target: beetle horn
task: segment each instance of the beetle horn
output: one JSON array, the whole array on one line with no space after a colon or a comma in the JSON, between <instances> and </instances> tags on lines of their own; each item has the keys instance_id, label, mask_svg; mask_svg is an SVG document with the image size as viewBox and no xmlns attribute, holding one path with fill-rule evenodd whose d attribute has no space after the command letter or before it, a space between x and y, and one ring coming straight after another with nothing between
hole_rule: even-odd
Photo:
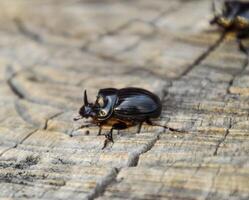
<instances>
[{"instance_id":1,"label":"beetle horn","mask_svg":"<svg viewBox=\"0 0 249 200\"><path fill-rule=\"evenodd\" d=\"M84 105L88 105L87 93L85 89L84 94Z\"/></svg>"}]
</instances>

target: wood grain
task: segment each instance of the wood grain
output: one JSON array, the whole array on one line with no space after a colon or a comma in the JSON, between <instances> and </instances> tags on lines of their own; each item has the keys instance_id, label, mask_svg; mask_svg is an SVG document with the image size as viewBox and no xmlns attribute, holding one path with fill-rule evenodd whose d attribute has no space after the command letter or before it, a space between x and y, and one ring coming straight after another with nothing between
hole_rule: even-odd
<instances>
[{"instance_id":1,"label":"wood grain","mask_svg":"<svg viewBox=\"0 0 249 200\"><path fill-rule=\"evenodd\" d=\"M0 5L0 174L0 198L19 199L180 199L249 199L249 132L248 111L249 107L248 56L239 50L237 41L232 36L222 32L216 27L211 27L208 22L212 17L209 0L196 1L142 0L132 1L42 0L1 0ZM163 111L161 117L154 120L160 124L183 130L182 133L172 132L159 127L152 127L145 124L140 129L136 126L118 132L114 131L114 144L109 144L106 149L101 150L104 140L104 136L98 136L98 126L78 129L86 120L72 122L82 103L83 90L87 88L89 101L94 101L98 90L105 87L123 88L127 86L142 87L152 91L159 95L163 103Z\"/></svg>"}]
</instances>

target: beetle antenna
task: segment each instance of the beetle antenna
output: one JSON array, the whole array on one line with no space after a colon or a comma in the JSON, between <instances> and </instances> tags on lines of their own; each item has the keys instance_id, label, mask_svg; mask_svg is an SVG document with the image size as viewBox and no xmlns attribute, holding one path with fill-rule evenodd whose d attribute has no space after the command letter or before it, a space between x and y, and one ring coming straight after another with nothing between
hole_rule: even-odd
<instances>
[{"instance_id":1,"label":"beetle antenna","mask_svg":"<svg viewBox=\"0 0 249 200\"><path fill-rule=\"evenodd\" d=\"M85 89L84 92L84 105L88 105L87 93Z\"/></svg>"}]
</instances>

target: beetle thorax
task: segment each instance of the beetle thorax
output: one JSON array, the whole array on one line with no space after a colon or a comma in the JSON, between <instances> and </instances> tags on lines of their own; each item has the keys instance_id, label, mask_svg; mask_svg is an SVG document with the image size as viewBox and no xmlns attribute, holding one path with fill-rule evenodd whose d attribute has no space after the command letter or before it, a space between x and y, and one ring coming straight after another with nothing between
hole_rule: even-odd
<instances>
[{"instance_id":1,"label":"beetle thorax","mask_svg":"<svg viewBox=\"0 0 249 200\"><path fill-rule=\"evenodd\" d=\"M96 107L98 107L98 120L101 121L108 119L112 114L113 110L113 107L115 103L116 97L115 95L105 96L100 96L102 95L98 96L97 100L96 101Z\"/></svg>"}]
</instances>

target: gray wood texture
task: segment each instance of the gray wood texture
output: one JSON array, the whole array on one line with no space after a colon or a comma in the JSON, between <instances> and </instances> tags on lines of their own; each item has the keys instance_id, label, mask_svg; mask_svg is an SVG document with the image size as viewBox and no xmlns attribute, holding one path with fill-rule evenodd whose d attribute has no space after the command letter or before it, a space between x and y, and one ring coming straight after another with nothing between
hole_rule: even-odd
<instances>
[{"instance_id":1,"label":"gray wood texture","mask_svg":"<svg viewBox=\"0 0 249 200\"><path fill-rule=\"evenodd\" d=\"M0 7L0 198L17 199L220 199L249 199L249 78L248 57L239 50L236 40L229 34L224 34L216 27L211 27L208 22L212 17L210 0L191 1L171 0L138 0L134 1L104 0L0 0ZM87 121L72 122L82 104L83 90L87 88L90 100L94 101L99 88L110 87L122 88L127 86L147 88L159 95L163 102L163 112L161 118L154 120L158 123L183 130L183 133L172 132L161 128L144 125L140 128L134 127L114 133L115 143L102 150L104 136L97 136L98 126L81 129L77 128Z\"/></svg>"}]
</instances>

